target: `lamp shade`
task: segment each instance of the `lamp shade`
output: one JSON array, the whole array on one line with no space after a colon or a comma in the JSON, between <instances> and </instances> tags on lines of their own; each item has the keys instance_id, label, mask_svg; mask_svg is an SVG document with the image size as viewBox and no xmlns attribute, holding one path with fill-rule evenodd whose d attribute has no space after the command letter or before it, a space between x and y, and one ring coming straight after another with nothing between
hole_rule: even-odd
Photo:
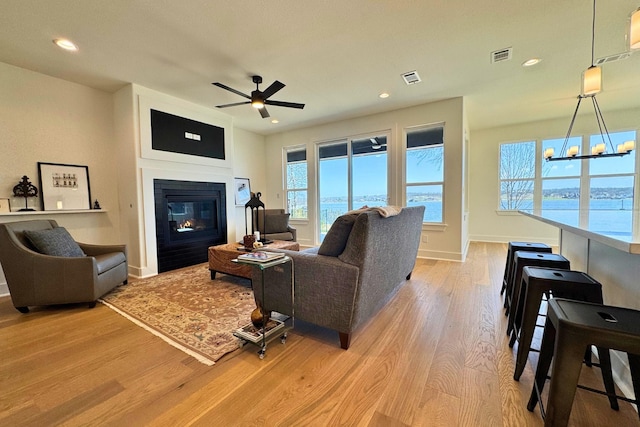
<instances>
[{"instance_id":1,"label":"lamp shade","mask_svg":"<svg viewBox=\"0 0 640 427\"><path fill-rule=\"evenodd\" d=\"M582 94L586 96L590 95L594 95L600 92L602 88L602 74L600 66L593 66L593 65L583 72L582 79Z\"/></svg>"},{"instance_id":2,"label":"lamp shade","mask_svg":"<svg viewBox=\"0 0 640 427\"><path fill-rule=\"evenodd\" d=\"M629 38L630 44L630 49L640 49L640 8L632 13L631 17Z\"/></svg>"}]
</instances>

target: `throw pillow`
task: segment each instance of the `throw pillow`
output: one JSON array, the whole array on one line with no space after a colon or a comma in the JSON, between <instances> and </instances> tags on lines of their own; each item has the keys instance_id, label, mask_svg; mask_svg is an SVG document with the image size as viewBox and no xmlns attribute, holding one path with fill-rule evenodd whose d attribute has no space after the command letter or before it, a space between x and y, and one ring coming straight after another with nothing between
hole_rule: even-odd
<instances>
[{"instance_id":1,"label":"throw pillow","mask_svg":"<svg viewBox=\"0 0 640 427\"><path fill-rule=\"evenodd\" d=\"M337 257L344 251L351 231L359 213L350 213L338 217L334 222L327 233L318 251L318 255L323 255Z\"/></svg>"},{"instance_id":2,"label":"throw pillow","mask_svg":"<svg viewBox=\"0 0 640 427\"><path fill-rule=\"evenodd\" d=\"M288 226L290 213L285 213L284 214L280 214L266 215L265 220L265 234L269 234L276 233L286 232Z\"/></svg>"},{"instance_id":3,"label":"throw pillow","mask_svg":"<svg viewBox=\"0 0 640 427\"><path fill-rule=\"evenodd\" d=\"M47 255L69 257L82 257L86 255L64 227L56 227L56 228L44 230L25 230L24 234L39 252Z\"/></svg>"}]
</instances>

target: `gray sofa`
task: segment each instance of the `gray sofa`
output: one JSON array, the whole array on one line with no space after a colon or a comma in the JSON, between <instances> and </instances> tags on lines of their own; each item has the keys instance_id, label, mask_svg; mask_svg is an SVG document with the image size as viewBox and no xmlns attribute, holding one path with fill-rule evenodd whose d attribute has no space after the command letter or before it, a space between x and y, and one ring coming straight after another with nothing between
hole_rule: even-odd
<instances>
[{"instance_id":1,"label":"gray sofa","mask_svg":"<svg viewBox=\"0 0 640 427\"><path fill-rule=\"evenodd\" d=\"M118 285L127 282L128 273L127 264L127 249L125 245L94 245L75 242L65 229L61 227L53 220L33 220L0 224L0 260L7 282L13 304L20 312L27 313L29 306L35 306L86 302L93 308L97 299Z\"/></svg>"},{"instance_id":2,"label":"gray sofa","mask_svg":"<svg viewBox=\"0 0 640 427\"><path fill-rule=\"evenodd\" d=\"M415 263L419 244L424 211L424 206L403 208L396 216L384 217L372 210L340 216L334 223L320 246L298 252L294 251L278 250L292 258L295 272L295 318L338 331L342 348L348 349L352 332L372 318L394 295L411 273ZM262 301L265 309L291 315L291 280L277 268L264 270L265 292L263 297L261 284L262 276L258 269L253 269L253 286L257 301Z\"/></svg>"}]
</instances>

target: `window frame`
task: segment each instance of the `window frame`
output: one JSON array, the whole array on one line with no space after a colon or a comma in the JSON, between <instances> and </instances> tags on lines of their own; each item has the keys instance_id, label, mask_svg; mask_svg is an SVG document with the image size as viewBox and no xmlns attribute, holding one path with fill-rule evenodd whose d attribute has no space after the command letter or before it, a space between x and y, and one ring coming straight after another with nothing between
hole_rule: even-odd
<instances>
[{"instance_id":1,"label":"window frame","mask_svg":"<svg viewBox=\"0 0 640 427\"><path fill-rule=\"evenodd\" d=\"M290 214L290 220L308 220L309 216L308 210L309 208L308 198L309 194L308 189L309 179L308 154L306 145L301 144L293 146L283 147L284 165L285 165L284 170L283 184L285 197L285 204L287 212ZM289 188L289 164L300 164L305 163L306 175L307 173L306 179L307 187L301 187ZM301 192L306 193L304 211L306 216L294 216L295 212L290 212L289 196L290 192L296 193ZM306 159L292 162L289 162L287 154L304 151Z\"/></svg>"}]
</instances>

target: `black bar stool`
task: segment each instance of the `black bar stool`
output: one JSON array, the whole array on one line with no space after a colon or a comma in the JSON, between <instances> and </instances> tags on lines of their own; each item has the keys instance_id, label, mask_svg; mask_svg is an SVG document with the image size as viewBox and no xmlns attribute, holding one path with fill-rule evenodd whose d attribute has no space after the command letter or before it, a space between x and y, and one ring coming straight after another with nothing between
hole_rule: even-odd
<instances>
[{"instance_id":1,"label":"black bar stool","mask_svg":"<svg viewBox=\"0 0 640 427\"><path fill-rule=\"evenodd\" d=\"M603 300L601 284L583 272L524 266L520 291L523 296L520 300L524 302L515 308L515 319L521 319L520 323L516 320L511 335L510 346L511 348L517 339L519 343L514 374L514 380L518 381L526 365L540 310L544 295L551 295L556 297L602 304ZM587 358L589 366L591 361L589 348Z\"/></svg>"},{"instance_id":2,"label":"black bar stool","mask_svg":"<svg viewBox=\"0 0 640 427\"><path fill-rule=\"evenodd\" d=\"M512 266L513 260L513 256L516 251L527 251L551 253L553 248L543 243L529 242L509 242L507 256L505 265L503 281L500 293L501 295L506 291L507 284L510 280L510 273Z\"/></svg>"},{"instance_id":3,"label":"black bar stool","mask_svg":"<svg viewBox=\"0 0 640 427\"><path fill-rule=\"evenodd\" d=\"M532 391L527 407L532 412L540 399L552 359L553 365L548 398L546 406L546 414L541 402L541 412L547 426L566 426L569 419L577 387L586 388L578 385L583 355L586 347L594 344L598 349L602 367L603 379L605 379L605 363L609 363L610 370L609 348L627 352L636 400L640 389L640 315L640 311L622 308L569 300L552 298L549 302L541 350ZM608 395L610 401L616 401L612 408L617 409L617 398L637 404L635 400L616 395L609 369L609 378L604 381L608 393L588 388L588 390Z\"/></svg>"},{"instance_id":4,"label":"black bar stool","mask_svg":"<svg viewBox=\"0 0 640 427\"><path fill-rule=\"evenodd\" d=\"M513 280L508 284L507 291L507 297L508 305L506 315L508 315L507 330L507 335L510 336L515 322L520 323L520 316L517 316L516 309L519 303L523 304L522 300L524 296L520 292L522 277L522 271L525 266L544 267L566 270L570 270L570 263L568 259L559 254L519 251L514 254L513 269Z\"/></svg>"}]
</instances>

